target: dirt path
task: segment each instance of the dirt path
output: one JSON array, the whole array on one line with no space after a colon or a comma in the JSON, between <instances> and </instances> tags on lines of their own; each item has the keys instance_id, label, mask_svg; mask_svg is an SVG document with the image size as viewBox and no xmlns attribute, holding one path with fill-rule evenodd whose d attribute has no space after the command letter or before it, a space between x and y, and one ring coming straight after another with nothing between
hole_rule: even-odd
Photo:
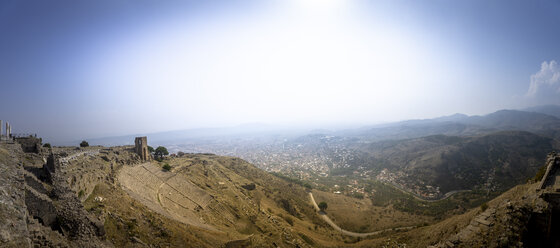
<instances>
[{"instance_id":1,"label":"dirt path","mask_svg":"<svg viewBox=\"0 0 560 248\"><path fill-rule=\"evenodd\" d=\"M415 226L403 227L386 229L373 232L365 233L358 233L349 231L341 228L330 219L324 212L320 210L311 192L309 192L310 200L312 204L317 211L320 217L332 227L336 230L346 235L356 237L366 237L372 235L376 235L387 231L400 230L409 230L415 228Z\"/></svg>"}]
</instances>

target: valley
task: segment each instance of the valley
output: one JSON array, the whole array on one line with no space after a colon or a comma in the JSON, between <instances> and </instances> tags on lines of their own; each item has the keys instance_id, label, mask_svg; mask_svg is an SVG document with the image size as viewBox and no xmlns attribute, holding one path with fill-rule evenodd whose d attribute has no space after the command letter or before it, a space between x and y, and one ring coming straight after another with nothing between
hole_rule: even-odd
<instances>
[{"instance_id":1,"label":"valley","mask_svg":"<svg viewBox=\"0 0 560 248\"><path fill-rule=\"evenodd\" d=\"M558 149L558 141L553 137L536 134L525 130L496 130L474 134L441 134L390 140L377 140L355 130L336 133L306 134L302 136L279 136L232 138L194 139L183 145L169 145L170 154L143 156L148 144L137 142L135 146L40 147L38 151L27 149L28 143L0 142L1 162L16 187L3 189L13 193L13 205L25 211L13 216L12 224L18 219L26 223L20 239L10 233L10 246L19 246L23 243L49 247L179 247L402 247L426 247L481 246L521 242L540 243L537 232L547 225L546 218L556 212L554 183L542 183L554 180L560 159L553 151ZM542 242L556 242L548 236ZM24 175L25 180L17 181L18 175ZM511 219L514 226L506 224Z\"/></svg>"},{"instance_id":2,"label":"valley","mask_svg":"<svg viewBox=\"0 0 560 248\"><path fill-rule=\"evenodd\" d=\"M179 140L167 143L171 151L206 152L243 158L264 170L309 187L337 194L341 194L359 199L369 199L377 205L397 203L402 211L427 212L438 216L445 212L460 212L478 205L496 196L519 183L523 183L536 173L547 153L560 148L556 133L560 128L560 119L543 113L508 110L503 110L483 116L455 115L424 120L412 120L375 127L334 131L318 130L305 134L274 134L255 136L232 136L196 138L184 143ZM437 212L431 206L424 209L421 205L436 206Z\"/></svg>"}]
</instances>

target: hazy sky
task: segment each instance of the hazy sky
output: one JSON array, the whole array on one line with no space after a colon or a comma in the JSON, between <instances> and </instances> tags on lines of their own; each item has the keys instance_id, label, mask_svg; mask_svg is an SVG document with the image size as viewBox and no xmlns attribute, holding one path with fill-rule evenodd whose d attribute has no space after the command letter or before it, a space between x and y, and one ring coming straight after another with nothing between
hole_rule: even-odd
<instances>
[{"instance_id":1,"label":"hazy sky","mask_svg":"<svg viewBox=\"0 0 560 248\"><path fill-rule=\"evenodd\" d=\"M0 119L12 121L14 132L35 132L49 140L75 140L83 138L204 127L228 126L256 122L290 125L368 124L414 118L427 118L456 113L483 114L504 108L519 108L543 104L560 104L560 1L383 1L321 0L238 1L144 1L140 0L44 1L1 0L0 5Z\"/></svg>"}]
</instances>

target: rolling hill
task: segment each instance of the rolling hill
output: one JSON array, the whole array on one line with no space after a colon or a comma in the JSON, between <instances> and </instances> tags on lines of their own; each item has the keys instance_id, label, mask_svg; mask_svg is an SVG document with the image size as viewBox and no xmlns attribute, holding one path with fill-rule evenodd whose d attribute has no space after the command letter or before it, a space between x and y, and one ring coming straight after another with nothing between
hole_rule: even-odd
<instances>
[{"instance_id":1,"label":"rolling hill","mask_svg":"<svg viewBox=\"0 0 560 248\"><path fill-rule=\"evenodd\" d=\"M400 184L419 185L429 185L440 188L442 193L456 190L473 189L482 187L501 191L523 182L528 178L535 174L547 153L558 148L558 142L553 139L521 131L504 131L481 136L465 137L438 135L406 140L378 142L367 145L356 146L355 149L361 151L362 161L370 161L367 166L380 170L385 168L400 175L397 180Z\"/></svg>"}]
</instances>

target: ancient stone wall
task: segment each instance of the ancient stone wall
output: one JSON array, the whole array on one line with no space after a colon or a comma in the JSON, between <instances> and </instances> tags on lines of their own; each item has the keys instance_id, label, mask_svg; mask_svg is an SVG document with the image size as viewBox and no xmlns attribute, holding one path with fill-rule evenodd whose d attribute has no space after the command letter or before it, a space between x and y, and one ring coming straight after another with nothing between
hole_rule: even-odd
<instances>
[{"instance_id":1,"label":"ancient stone wall","mask_svg":"<svg viewBox=\"0 0 560 248\"><path fill-rule=\"evenodd\" d=\"M39 222L46 226L53 228L56 228L56 217L57 219L56 209L51 199L47 196L36 191L30 187L26 187L25 192L25 201L27 209L30 215L39 220Z\"/></svg>"},{"instance_id":2,"label":"ancient stone wall","mask_svg":"<svg viewBox=\"0 0 560 248\"><path fill-rule=\"evenodd\" d=\"M121 147L119 148L102 148L98 149L92 148L76 153L72 153L60 158L65 179L69 186L76 194L81 201L85 201L94 189L96 185L102 182L111 182L115 172L124 165L129 165L141 162L130 147Z\"/></svg>"},{"instance_id":3,"label":"ancient stone wall","mask_svg":"<svg viewBox=\"0 0 560 248\"><path fill-rule=\"evenodd\" d=\"M147 145L147 137L145 136L143 137L136 137L135 140L135 151L140 157L143 161L149 160L149 153Z\"/></svg>"},{"instance_id":4,"label":"ancient stone wall","mask_svg":"<svg viewBox=\"0 0 560 248\"><path fill-rule=\"evenodd\" d=\"M124 165L137 164L141 162L131 146L111 148L91 147L86 149L66 148L54 148L52 153L45 159L41 154L25 154L20 143L1 142L0 148L0 199L0 247L112 247L109 242L104 241L104 220L93 217L85 210L82 203L100 182L112 183L116 171Z\"/></svg>"},{"instance_id":5,"label":"ancient stone wall","mask_svg":"<svg viewBox=\"0 0 560 248\"><path fill-rule=\"evenodd\" d=\"M21 147L7 144L0 144L0 172L1 170L0 179L0 247L31 247L31 242L29 238L29 234L26 223L28 214L25 205L25 195L24 191L25 183L21 174L21 169L19 164L15 155Z\"/></svg>"},{"instance_id":6,"label":"ancient stone wall","mask_svg":"<svg viewBox=\"0 0 560 248\"><path fill-rule=\"evenodd\" d=\"M29 136L31 137L18 137L14 138L17 143L21 145L23 151L27 153L40 153L41 149L42 142L42 138L40 138Z\"/></svg>"},{"instance_id":7,"label":"ancient stone wall","mask_svg":"<svg viewBox=\"0 0 560 248\"><path fill-rule=\"evenodd\" d=\"M545 173L540 183L539 189L545 189L549 188L554 190L556 189L560 189L560 155L559 155L554 152L548 155L546 164L547 168Z\"/></svg>"}]
</instances>

